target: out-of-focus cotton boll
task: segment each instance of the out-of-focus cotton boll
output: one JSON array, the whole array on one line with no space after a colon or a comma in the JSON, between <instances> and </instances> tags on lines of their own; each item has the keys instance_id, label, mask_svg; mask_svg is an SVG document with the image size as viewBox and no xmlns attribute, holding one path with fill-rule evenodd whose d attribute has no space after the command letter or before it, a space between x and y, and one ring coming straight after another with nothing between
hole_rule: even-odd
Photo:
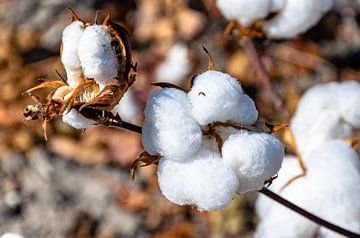
<instances>
[{"instance_id":1,"label":"out-of-focus cotton boll","mask_svg":"<svg viewBox=\"0 0 360 238\"><path fill-rule=\"evenodd\" d=\"M131 89L128 89L118 104L113 108L112 112L114 115L119 114L122 119L122 120L130 122L136 122L139 117L140 113L140 109L137 103L136 104L136 99L134 93Z\"/></svg>"},{"instance_id":2,"label":"out-of-focus cotton boll","mask_svg":"<svg viewBox=\"0 0 360 238\"><path fill-rule=\"evenodd\" d=\"M170 48L164 61L160 63L156 70L156 75L155 77L157 82L168 82L177 84L181 84L184 79L189 73L191 67L191 63L189 59L188 48L184 44L178 43Z\"/></svg>"},{"instance_id":3,"label":"out-of-focus cotton boll","mask_svg":"<svg viewBox=\"0 0 360 238\"><path fill-rule=\"evenodd\" d=\"M237 20L241 25L246 27L251 25L254 21L265 18L269 14L271 6L271 0L251 0L253 1L245 0L217 0L216 3L219 9L226 19L231 20Z\"/></svg>"},{"instance_id":4,"label":"out-of-focus cotton boll","mask_svg":"<svg viewBox=\"0 0 360 238\"><path fill-rule=\"evenodd\" d=\"M238 190L239 193L245 193L247 192L261 189L264 185L265 180L269 179L279 171L284 155L284 148L280 141L274 136L264 133L252 133L240 132L229 137L225 142L222 149L224 163L228 164L236 173L240 183Z\"/></svg>"},{"instance_id":5,"label":"out-of-focus cotton boll","mask_svg":"<svg viewBox=\"0 0 360 238\"><path fill-rule=\"evenodd\" d=\"M115 79L118 75L119 66L114 47L112 45L113 38L106 26L100 25L93 25L86 28L83 33L79 41L78 53L85 78L94 79L99 85L101 90L105 85L111 84L115 84Z\"/></svg>"},{"instance_id":6,"label":"out-of-focus cotton boll","mask_svg":"<svg viewBox=\"0 0 360 238\"><path fill-rule=\"evenodd\" d=\"M348 145L341 141L331 141L320 146L312 152L306 160L307 170L306 177L297 179L281 192L281 196L328 221L357 233L360 233L360 200L358 199L360 195L360 187L357 185L360 183L359 158L355 151ZM308 221L307 222L299 215L289 210L285 213L285 208L272 201L270 206L268 197L258 201L257 208L261 210L261 214L262 220L257 229L256 237L292 237L296 238L307 237L312 237L318 232L321 237L340 237L339 235ZM289 167L298 166L293 163L287 163L285 159L283 170L289 170ZM260 205L259 203L268 200L267 203ZM282 177L282 169L278 175ZM341 204L341 206L334 206L334 204ZM274 184L278 183L275 179ZM303 220L301 223L296 222Z\"/></svg>"},{"instance_id":7,"label":"out-of-focus cotton boll","mask_svg":"<svg viewBox=\"0 0 360 238\"><path fill-rule=\"evenodd\" d=\"M0 238L22 238L24 237L20 235L15 233L6 233L2 235L1 234Z\"/></svg>"},{"instance_id":8,"label":"out-of-focus cotton boll","mask_svg":"<svg viewBox=\"0 0 360 238\"><path fill-rule=\"evenodd\" d=\"M315 1L311 0L287 0L285 5L283 9L279 13L276 17L265 23L264 30L268 37L273 38L290 38L302 33L306 31L318 23L318 22L327 11L330 10L333 4L333 0L319 0Z\"/></svg>"},{"instance_id":9,"label":"out-of-focus cotton boll","mask_svg":"<svg viewBox=\"0 0 360 238\"><path fill-rule=\"evenodd\" d=\"M193 87L188 94L189 101L191 105L191 112L193 116L198 122L201 125L206 125L216 121L220 121L224 122L231 121L248 125L251 125L255 123L257 119L258 113L256 109L255 104L249 97L244 94L238 81L229 75L218 71L209 70L199 75L195 78Z\"/></svg>"},{"instance_id":10,"label":"out-of-focus cotton boll","mask_svg":"<svg viewBox=\"0 0 360 238\"><path fill-rule=\"evenodd\" d=\"M217 153L211 152L212 151L201 150L200 152L193 156L191 160L184 162L179 162L164 158L161 159L158 167L158 178L161 192L172 202L181 205L195 205L200 210L207 210L207 211L223 209L230 203L237 189L239 183L234 172L223 163Z\"/></svg>"},{"instance_id":11,"label":"out-of-focus cotton boll","mask_svg":"<svg viewBox=\"0 0 360 238\"><path fill-rule=\"evenodd\" d=\"M96 124L96 122L92 120L86 118L82 115L75 109L71 109L70 112L65 112L63 116L62 117L63 122L71 126L76 129L83 129Z\"/></svg>"},{"instance_id":12,"label":"out-of-focus cotton boll","mask_svg":"<svg viewBox=\"0 0 360 238\"><path fill-rule=\"evenodd\" d=\"M188 103L186 93L180 90L167 88L169 89L162 89L154 93L149 98L145 110L145 123L149 124L149 130L144 131L145 134L149 133L151 135L143 135L143 140L151 138L152 143L160 155L176 160L186 159L198 151L202 142L202 132L198 123L191 117Z\"/></svg>"},{"instance_id":13,"label":"out-of-focus cotton boll","mask_svg":"<svg viewBox=\"0 0 360 238\"><path fill-rule=\"evenodd\" d=\"M76 87L83 79L81 66L80 64L80 60L78 56L78 48L79 40L83 33L85 28L85 24L80 21L74 21L63 30L62 41L62 45L61 60L65 68L67 75L67 80L68 84L72 87Z\"/></svg>"},{"instance_id":14,"label":"out-of-focus cotton boll","mask_svg":"<svg viewBox=\"0 0 360 238\"><path fill-rule=\"evenodd\" d=\"M303 157L305 158L315 149L319 146L331 140L351 137L353 134L353 130L351 126L342 119L338 112L331 110L326 110L321 113L315 121L312 121L312 124L305 128L301 131L295 128L296 122L292 126L293 130L296 140L296 144Z\"/></svg>"},{"instance_id":15,"label":"out-of-focus cotton boll","mask_svg":"<svg viewBox=\"0 0 360 238\"><path fill-rule=\"evenodd\" d=\"M271 3L271 12L276 13L283 9L286 3L286 0L272 0Z\"/></svg>"},{"instance_id":16,"label":"out-of-focus cotton boll","mask_svg":"<svg viewBox=\"0 0 360 238\"><path fill-rule=\"evenodd\" d=\"M355 81L347 81L342 83L338 86L340 87L338 108L343 118L354 127L356 128L360 128L360 83Z\"/></svg>"}]
</instances>

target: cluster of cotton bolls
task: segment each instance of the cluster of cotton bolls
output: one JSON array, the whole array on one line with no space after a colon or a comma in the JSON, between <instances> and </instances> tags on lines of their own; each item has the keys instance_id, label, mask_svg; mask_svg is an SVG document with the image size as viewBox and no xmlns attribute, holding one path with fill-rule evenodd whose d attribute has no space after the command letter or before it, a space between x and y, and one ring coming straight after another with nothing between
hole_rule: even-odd
<instances>
[{"instance_id":1,"label":"cluster of cotton bolls","mask_svg":"<svg viewBox=\"0 0 360 238\"><path fill-rule=\"evenodd\" d=\"M319 0L315 1L311 0L255 0L251 1L245 0L217 0L216 2L218 7L224 16L229 20L236 20L244 27L248 27L258 20L265 20L263 27L264 33L270 38L290 38L305 32L316 24L326 12L330 10L333 5L333 0ZM266 19L271 13L276 13L277 15L267 20Z\"/></svg>"},{"instance_id":2,"label":"cluster of cotton bolls","mask_svg":"<svg viewBox=\"0 0 360 238\"><path fill-rule=\"evenodd\" d=\"M360 162L359 157L355 150L342 139L353 136L353 128L360 128L360 83L353 81L347 81L342 83L332 83L315 86L307 91L300 101L296 112L292 120L292 127L297 145L307 168L306 175L294 181L285 188L283 186L293 177L302 173L296 159L292 156L285 157L278 179L274 181L270 189L278 193L285 198L316 215L326 220L356 233L360 233ZM341 236L306 219L284 207L275 203L264 196L260 196L257 202L257 211L261 220L256 232L256 237L262 238L275 237L337 237Z\"/></svg>"},{"instance_id":3,"label":"cluster of cotton bolls","mask_svg":"<svg viewBox=\"0 0 360 238\"><path fill-rule=\"evenodd\" d=\"M264 182L274 176L280 168L284 153L283 145L275 136L266 133L218 126L235 124L248 125L254 125L257 120L258 116L254 101L244 93L239 82L229 75L218 71L209 70L195 77L191 90L187 92L173 88L165 88L154 92L149 98L145 110L145 121L143 127L143 144L146 151L152 155L157 155L161 157L158 167L158 179L161 191L170 201L180 205L194 205L200 210L217 210L226 207L231 201L235 193L244 193L260 189L264 186Z\"/></svg>"},{"instance_id":4,"label":"cluster of cotton bolls","mask_svg":"<svg viewBox=\"0 0 360 238\"><path fill-rule=\"evenodd\" d=\"M52 98L56 100L66 100L72 95L73 91L88 79L94 80L97 85L90 90L82 90L81 99L86 102L96 98L106 86L113 85L119 85L119 79L124 62L119 62L116 50L113 44L116 39L112 29L106 24L93 24L85 23L79 19L74 14L73 20L63 31L61 53L61 60L64 66L67 76L67 85L60 87ZM63 121L68 124L77 129L86 128L97 123L94 121L86 118L76 109L72 109L64 112ZM111 112L121 114L125 111L123 103L119 103ZM130 92L124 95L130 101L134 101ZM139 112L137 108L131 111ZM127 107L125 114L129 111Z\"/></svg>"}]
</instances>

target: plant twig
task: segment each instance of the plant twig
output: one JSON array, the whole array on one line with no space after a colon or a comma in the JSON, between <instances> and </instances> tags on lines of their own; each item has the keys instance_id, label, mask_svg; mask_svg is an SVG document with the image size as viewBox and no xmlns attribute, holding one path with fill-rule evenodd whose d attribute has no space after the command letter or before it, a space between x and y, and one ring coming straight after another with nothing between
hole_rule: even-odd
<instances>
[{"instance_id":1,"label":"plant twig","mask_svg":"<svg viewBox=\"0 0 360 238\"><path fill-rule=\"evenodd\" d=\"M254 65L257 75L259 79L263 85L268 91L271 99L274 104L276 110L281 113L284 120L288 123L290 122L290 115L283 103L280 95L278 91L275 87L267 73L264 65L259 56L251 39L245 36L241 41L245 51ZM306 167L301 155L297 148L295 139L293 133L290 128L290 133L292 140L295 145L294 152L298 160L299 165L302 171L301 177L306 174Z\"/></svg>"},{"instance_id":2,"label":"plant twig","mask_svg":"<svg viewBox=\"0 0 360 238\"><path fill-rule=\"evenodd\" d=\"M345 229L329 222L320 218L292 203L273 192L265 188L261 189L259 192L271 199L290 209L312 221L316 223L321 226L350 238L360 238L360 234L357 234L351 231Z\"/></svg>"},{"instance_id":3,"label":"plant twig","mask_svg":"<svg viewBox=\"0 0 360 238\"><path fill-rule=\"evenodd\" d=\"M360 235L347 230L329 222L301 208L285 199L278 195L265 188L261 189L259 192L281 204L299 214L316 223L329 229L333 231L344 235L351 238L360 238ZM142 134L142 127L127 122L121 121L122 122L116 121L115 120L107 124L111 126L124 128L140 134Z\"/></svg>"}]
</instances>

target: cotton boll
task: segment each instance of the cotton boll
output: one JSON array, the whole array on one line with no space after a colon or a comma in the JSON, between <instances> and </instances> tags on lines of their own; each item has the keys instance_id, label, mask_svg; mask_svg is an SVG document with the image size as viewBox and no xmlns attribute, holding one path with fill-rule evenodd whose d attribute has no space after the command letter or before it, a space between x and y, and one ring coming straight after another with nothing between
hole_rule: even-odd
<instances>
[{"instance_id":1,"label":"cotton boll","mask_svg":"<svg viewBox=\"0 0 360 238\"><path fill-rule=\"evenodd\" d=\"M179 162L164 158L161 159L158 167L158 178L161 192L172 202L181 205L195 205L200 210L205 210L207 211L223 209L230 203L238 187L238 181L234 172L223 163L217 153L205 150L201 150L200 152L193 156L191 160L184 162Z\"/></svg>"},{"instance_id":2,"label":"cotton boll","mask_svg":"<svg viewBox=\"0 0 360 238\"><path fill-rule=\"evenodd\" d=\"M216 121L220 121L224 122L231 121L248 125L252 125L256 122L258 114L254 102L244 94L238 81L229 75L218 71L209 70L199 75L195 78L193 86L188 95L192 115L200 125L206 125Z\"/></svg>"},{"instance_id":3,"label":"cotton boll","mask_svg":"<svg viewBox=\"0 0 360 238\"><path fill-rule=\"evenodd\" d=\"M360 102L360 83L355 81L348 81L341 83L339 86L339 99L338 108L343 118L354 127L356 128L360 128L360 106L359 108Z\"/></svg>"},{"instance_id":4,"label":"cotton boll","mask_svg":"<svg viewBox=\"0 0 360 238\"><path fill-rule=\"evenodd\" d=\"M274 13L278 12L283 9L286 3L286 0L272 0L271 3L271 12L275 12Z\"/></svg>"},{"instance_id":5,"label":"cotton boll","mask_svg":"<svg viewBox=\"0 0 360 238\"><path fill-rule=\"evenodd\" d=\"M85 78L94 79L99 85L101 90L105 85L117 83L115 79L118 75L119 66L114 47L112 45L113 38L106 26L100 25L96 25L89 26L85 29L79 41L78 53Z\"/></svg>"},{"instance_id":6,"label":"cotton boll","mask_svg":"<svg viewBox=\"0 0 360 238\"><path fill-rule=\"evenodd\" d=\"M284 154L284 148L280 141L271 135L263 133L254 133L242 132L230 136L225 142L222 149L224 162L232 168L236 173L240 183L238 190L239 193L245 193L251 191L262 189L265 181L275 175L278 171L280 169Z\"/></svg>"},{"instance_id":7,"label":"cotton boll","mask_svg":"<svg viewBox=\"0 0 360 238\"><path fill-rule=\"evenodd\" d=\"M1 234L0 238L22 238L24 237L20 235L15 233L6 233L2 235Z\"/></svg>"},{"instance_id":8,"label":"cotton boll","mask_svg":"<svg viewBox=\"0 0 360 238\"><path fill-rule=\"evenodd\" d=\"M153 126L147 121L145 121L142 127L142 144L146 152L147 152L151 155L157 155L158 153L158 151L153 142L152 135L155 129L151 127Z\"/></svg>"},{"instance_id":9,"label":"cotton boll","mask_svg":"<svg viewBox=\"0 0 360 238\"><path fill-rule=\"evenodd\" d=\"M79 57L77 52L78 50L79 40L83 33L85 28L85 24L80 21L74 21L63 30L62 41L62 45L61 60L65 68L67 75L67 80L68 84L72 87L76 87L83 79L81 66Z\"/></svg>"},{"instance_id":10,"label":"cotton boll","mask_svg":"<svg viewBox=\"0 0 360 238\"><path fill-rule=\"evenodd\" d=\"M86 118L82 115L75 109L71 109L70 112L65 112L63 116L62 117L63 122L71 126L76 129L83 129L96 124L96 122L92 120Z\"/></svg>"},{"instance_id":11,"label":"cotton boll","mask_svg":"<svg viewBox=\"0 0 360 238\"><path fill-rule=\"evenodd\" d=\"M167 55L164 61L160 63L156 70L155 77L157 82L168 82L178 84L182 83L182 82L189 72L191 67L191 63L189 59L188 48L184 44L178 43L171 47L167 54Z\"/></svg>"},{"instance_id":12,"label":"cotton boll","mask_svg":"<svg viewBox=\"0 0 360 238\"><path fill-rule=\"evenodd\" d=\"M293 130L296 141L297 146L303 157L307 160L307 156L315 149L319 146L331 140L351 137L353 134L353 130L351 126L343 120L341 116L336 111L330 110L323 111L307 128L303 128L302 131L295 129ZM292 125L293 129L296 123Z\"/></svg>"},{"instance_id":13,"label":"cotton boll","mask_svg":"<svg viewBox=\"0 0 360 238\"><path fill-rule=\"evenodd\" d=\"M131 90L127 90L123 97L122 97L120 101L112 110L113 115L119 114L121 118L125 121L132 122L136 122L139 117L140 113L140 111L139 107L136 102L135 96L133 91L130 89Z\"/></svg>"},{"instance_id":14,"label":"cotton boll","mask_svg":"<svg viewBox=\"0 0 360 238\"><path fill-rule=\"evenodd\" d=\"M271 6L271 0L254 0L250 1L246 0L217 0L216 3L219 9L226 19L231 20L236 20L242 25L246 27L251 25L254 21L265 18L269 14Z\"/></svg>"},{"instance_id":15,"label":"cotton boll","mask_svg":"<svg viewBox=\"0 0 360 238\"><path fill-rule=\"evenodd\" d=\"M318 22L326 12L330 10L333 4L333 0L319 0L315 1L311 0L287 0L284 8L280 11L278 15L269 21L264 24L264 30L268 37L273 38L290 38L298 35L299 34L303 33L318 23Z\"/></svg>"},{"instance_id":16,"label":"cotton boll","mask_svg":"<svg viewBox=\"0 0 360 238\"><path fill-rule=\"evenodd\" d=\"M149 124L149 135L145 137L150 138L158 154L176 160L180 160L187 159L199 150L202 140L202 132L200 127L197 122L193 119L189 113L189 105L187 99L186 93L180 90L169 88L160 90L154 93L149 98L145 110L145 122Z\"/></svg>"}]
</instances>

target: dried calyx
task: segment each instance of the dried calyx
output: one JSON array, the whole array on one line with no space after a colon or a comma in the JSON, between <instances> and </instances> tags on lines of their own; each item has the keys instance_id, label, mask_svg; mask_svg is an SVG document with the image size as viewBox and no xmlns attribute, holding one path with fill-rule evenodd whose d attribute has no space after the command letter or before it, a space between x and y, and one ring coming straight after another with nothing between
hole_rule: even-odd
<instances>
[{"instance_id":1,"label":"dried calyx","mask_svg":"<svg viewBox=\"0 0 360 238\"><path fill-rule=\"evenodd\" d=\"M103 123L109 118L117 116L111 114L111 110L117 105L127 90L135 80L136 66L132 64L131 57L131 52L129 40L129 34L125 28L111 21L111 15L107 15L102 24L93 23L95 24L86 23L79 18L71 8L70 11L72 19L70 24L64 28L60 52L62 61L68 78L54 81L46 81L37 86L30 89L25 92L31 95L33 91L46 88L51 90L45 103L40 101L38 97L32 96L36 104L27 106L24 112L25 120L33 120L40 119L44 121L44 126L48 120L63 114L63 121L78 129L87 127L94 124Z\"/></svg>"}]
</instances>

